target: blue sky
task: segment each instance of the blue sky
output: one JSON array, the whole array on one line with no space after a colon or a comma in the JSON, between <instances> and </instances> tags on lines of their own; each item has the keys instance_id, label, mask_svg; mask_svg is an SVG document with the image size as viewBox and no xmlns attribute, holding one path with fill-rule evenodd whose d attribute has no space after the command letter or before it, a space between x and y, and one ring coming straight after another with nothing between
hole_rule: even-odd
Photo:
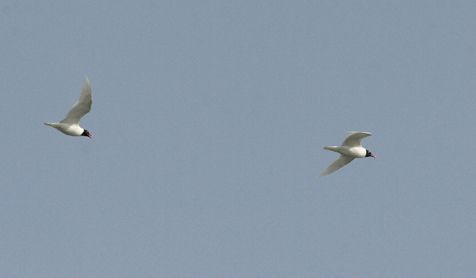
<instances>
[{"instance_id":1,"label":"blue sky","mask_svg":"<svg viewBox=\"0 0 476 278\"><path fill-rule=\"evenodd\" d=\"M476 190L474 184L474 123L476 56L476 3L472 1L80 1L1 1L0 6L0 31L2 146L0 185L0 271L2 277L414 277L471 277L476 271ZM85 76L90 78L93 90L93 109L81 122L93 135L93 139L68 137L41 123L61 119L78 96ZM318 176L337 156L321 147L340 143L348 130L372 131L373 135L363 142L379 158L358 160L328 177Z\"/></svg>"}]
</instances>

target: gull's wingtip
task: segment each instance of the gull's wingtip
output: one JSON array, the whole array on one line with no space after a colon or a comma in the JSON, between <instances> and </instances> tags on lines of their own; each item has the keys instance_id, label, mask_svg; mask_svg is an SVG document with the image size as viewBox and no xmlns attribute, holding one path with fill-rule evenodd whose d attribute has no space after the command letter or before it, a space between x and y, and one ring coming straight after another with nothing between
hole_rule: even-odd
<instances>
[{"instance_id":1,"label":"gull's wingtip","mask_svg":"<svg viewBox=\"0 0 476 278\"><path fill-rule=\"evenodd\" d=\"M84 90L91 90L91 83L88 77L86 75L85 77L82 88Z\"/></svg>"},{"instance_id":2,"label":"gull's wingtip","mask_svg":"<svg viewBox=\"0 0 476 278\"><path fill-rule=\"evenodd\" d=\"M371 132L361 131L348 131L348 134L352 134L359 133L370 135L369 136L373 134Z\"/></svg>"},{"instance_id":3,"label":"gull's wingtip","mask_svg":"<svg viewBox=\"0 0 476 278\"><path fill-rule=\"evenodd\" d=\"M324 170L324 171L320 173L320 177L326 176L334 172L335 171L329 171L329 169L328 169Z\"/></svg>"},{"instance_id":4,"label":"gull's wingtip","mask_svg":"<svg viewBox=\"0 0 476 278\"><path fill-rule=\"evenodd\" d=\"M321 178L322 176L326 176L334 172L334 171L331 170L329 166L328 168L327 168L320 173Z\"/></svg>"}]
</instances>

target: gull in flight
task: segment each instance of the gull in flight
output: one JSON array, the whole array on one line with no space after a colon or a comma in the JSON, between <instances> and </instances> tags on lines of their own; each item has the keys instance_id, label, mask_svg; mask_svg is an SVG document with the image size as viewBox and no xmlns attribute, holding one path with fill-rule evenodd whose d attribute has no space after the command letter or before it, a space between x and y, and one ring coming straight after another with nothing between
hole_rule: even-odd
<instances>
[{"instance_id":1,"label":"gull in flight","mask_svg":"<svg viewBox=\"0 0 476 278\"><path fill-rule=\"evenodd\" d=\"M360 132L356 131L354 132L350 132L350 134L344 141L341 146L328 146L324 147L324 149L336 152L340 154L340 157L329 166L326 170L321 173L321 177L322 176L328 175L336 171L351 162L353 159L358 158L371 157L376 158L368 149L364 148L361 144L361 140L366 137L371 136L371 133L367 132Z\"/></svg>"},{"instance_id":2,"label":"gull in flight","mask_svg":"<svg viewBox=\"0 0 476 278\"><path fill-rule=\"evenodd\" d=\"M49 123L50 122L43 123L54 128L67 135L74 136L86 136L91 138L91 133L87 130L83 128L79 125L80 119L90 111L92 103L92 97L90 81L87 77L84 82L79 100L76 102L67 114L65 118L59 122Z\"/></svg>"}]
</instances>

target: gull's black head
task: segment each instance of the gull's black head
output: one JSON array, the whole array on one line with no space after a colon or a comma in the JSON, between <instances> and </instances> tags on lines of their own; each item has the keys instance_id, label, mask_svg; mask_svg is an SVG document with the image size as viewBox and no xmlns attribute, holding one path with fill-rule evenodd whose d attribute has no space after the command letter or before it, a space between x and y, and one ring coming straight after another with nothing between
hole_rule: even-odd
<instances>
[{"instance_id":1,"label":"gull's black head","mask_svg":"<svg viewBox=\"0 0 476 278\"><path fill-rule=\"evenodd\" d=\"M84 129L83 134L82 132L81 136L86 136L90 138L93 136L91 134L88 130Z\"/></svg>"},{"instance_id":2,"label":"gull's black head","mask_svg":"<svg viewBox=\"0 0 476 278\"><path fill-rule=\"evenodd\" d=\"M375 156L368 150L366 150L366 156L364 157L371 157L375 158Z\"/></svg>"}]
</instances>

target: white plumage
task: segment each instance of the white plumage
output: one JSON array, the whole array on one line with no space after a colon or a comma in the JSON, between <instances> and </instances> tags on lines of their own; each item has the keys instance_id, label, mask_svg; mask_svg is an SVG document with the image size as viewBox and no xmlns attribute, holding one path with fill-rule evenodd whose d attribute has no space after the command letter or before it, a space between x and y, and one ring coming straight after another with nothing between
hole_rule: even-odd
<instances>
[{"instance_id":1,"label":"white plumage","mask_svg":"<svg viewBox=\"0 0 476 278\"><path fill-rule=\"evenodd\" d=\"M344 141L341 146L328 146L324 147L324 149L336 152L342 155L335 161L325 170L321 173L321 177L322 176L328 175L338 170L349 163L356 158L375 157L372 153L361 145L361 140L366 137L371 136L371 133L367 132L360 132L356 131L354 132L350 132L350 134Z\"/></svg>"},{"instance_id":2,"label":"white plumage","mask_svg":"<svg viewBox=\"0 0 476 278\"><path fill-rule=\"evenodd\" d=\"M53 127L67 135L74 136L84 136L91 137L89 131L83 128L79 125L80 119L85 115L91 110L92 102L92 92L90 82L87 77L84 82L79 100L75 103L67 114L64 119L59 122L49 123L44 123L45 125Z\"/></svg>"}]
</instances>

